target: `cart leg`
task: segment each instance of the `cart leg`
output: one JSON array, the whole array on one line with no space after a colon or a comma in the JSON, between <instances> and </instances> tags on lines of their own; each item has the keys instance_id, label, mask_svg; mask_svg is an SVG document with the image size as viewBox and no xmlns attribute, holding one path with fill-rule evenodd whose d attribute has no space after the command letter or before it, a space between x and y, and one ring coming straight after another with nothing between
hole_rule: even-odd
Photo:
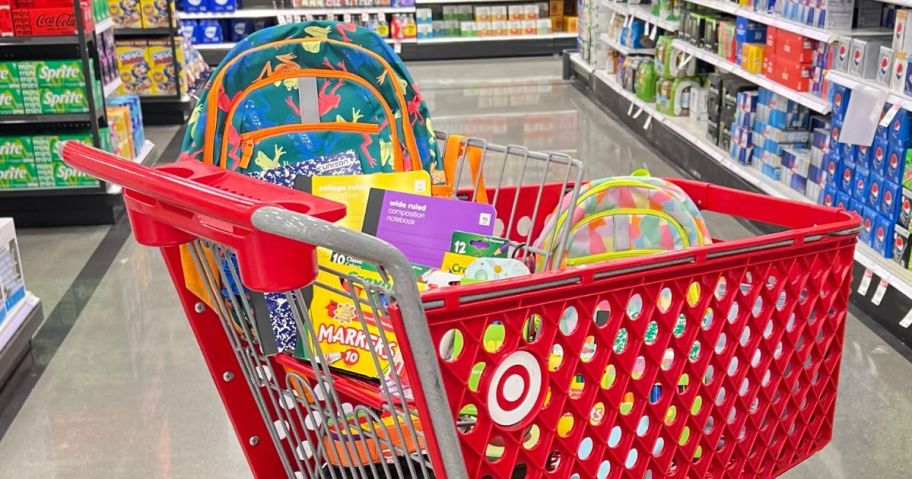
<instances>
[{"instance_id":1,"label":"cart leg","mask_svg":"<svg viewBox=\"0 0 912 479\"><path fill-rule=\"evenodd\" d=\"M216 387L243 449L251 469L255 477L273 479L288 476L286 472L253 397L216 312L207 306L185 287L185 281L181 265L179 247L167 247L162 249L162 253L175 287Z\"/></svg>"}]
</instances>

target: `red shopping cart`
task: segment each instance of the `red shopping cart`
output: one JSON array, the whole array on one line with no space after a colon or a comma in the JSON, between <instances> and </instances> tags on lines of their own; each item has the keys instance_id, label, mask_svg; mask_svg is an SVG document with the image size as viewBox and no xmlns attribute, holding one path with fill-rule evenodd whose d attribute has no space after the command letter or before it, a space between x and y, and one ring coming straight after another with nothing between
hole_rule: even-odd
<instances>
[{"instance_id":1,"label":"red shopping cart","mask_svg":"<svg viewBox=\"0 0 912 479\"><path fill-rule=\"evenodd\" d=\"M692 181L674 180L704 210L782 226L782 232L646 257L536 273L527 277L419 292L410 265L399 251L383 241L333 224L344 212L344 205L274 186L193 161L148 168L70 141L63 148L63 158L74 167L124 187L124 200L138 243L160 248L214 381L256 477L351 478L513 478L775 477L827 445L831 435L858 218L844 211L780 200ZM520 147L500 147L474 140L460 142L460 147L481 156L488 197L497 209L500 232L527 255L544 254L528 247L563 194L579 187L579 164L563 156L534 153ZM353 304L351 327L371 340L371 356L381 380L351 376L336 369L321 348L308 311L307 288L326 288L346 297ZM292 308L307 360L263 352L263 319L249 303L255 292L282 292ZM384 281L371 282L316 262L316 246L375 264ZM188 291L179 247L189 247L193 265L210 292L205 301ZM398 357L403 368L386 368L380 363ZM320 274L334 274L339 281L314 282ZM395 336L375 332L390 326Z\"/></svg>"}]
</instances>

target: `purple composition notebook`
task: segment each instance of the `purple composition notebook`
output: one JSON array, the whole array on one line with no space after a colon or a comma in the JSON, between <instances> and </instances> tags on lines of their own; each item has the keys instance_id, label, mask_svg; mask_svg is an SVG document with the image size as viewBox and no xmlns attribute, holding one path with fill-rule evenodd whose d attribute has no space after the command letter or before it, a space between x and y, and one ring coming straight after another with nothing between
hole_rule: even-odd
<instances>
[{"instance_id":1,"label":"purple composition notebook","mask_svg":"<svg viewBox=\"0 0 912 479\"><path fill-rule=\"evenodd\" d=\"M445 253L449 251L452 234L455 230L486 235L492 235L496 216L493 206L486 204L417 195L372 188L369 195L362 231L389 242L401 250L410 262L436 268L440 267Z\"/></svg>"}]
</instances>

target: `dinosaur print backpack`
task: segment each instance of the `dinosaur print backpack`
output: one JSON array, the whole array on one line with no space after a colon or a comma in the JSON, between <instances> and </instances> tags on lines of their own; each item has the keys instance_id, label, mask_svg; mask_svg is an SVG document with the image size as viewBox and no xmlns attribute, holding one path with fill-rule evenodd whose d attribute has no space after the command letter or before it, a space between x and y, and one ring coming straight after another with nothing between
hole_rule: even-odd
<instances>
[{"instance_id":1,"label":"dinosaur print backpack","mask_svg":"<svg viewBox=\"0 0 912 479\"><path fill-rule=\"evenodd\" d=\"M351 24L329 21L311 21L267 28L256 32L237 44L213 72L192 113L182 147L182 159L195 159L247 174L252 174L346 152L357 157L363 173L402 171L426 169L435 180L444 174L427 109L410 75L399 58L382 38L370 31Z\"/></svg>"},{"instance_id":2,"label":"dinosaur print backpack","mask_svg":"<svg viewBox=\"0 0 912 479\"><path fill-rule=\"evenodd\" d=\"M563 198L559 207L560 215L551 214L547 219L542 232L534 244L537 248L554 253L553 257L560 255L562 265L569 266L656 253L665 251L710 244L711 238L701 212L686 193L677 186L663 179L650 177L645 170L638 170L630 176L605 178L583 185L574 205L570 205L572 198L569 193ZM559 237L570 228L566 246L559 252Z\"/></svg>"}]
</instances>

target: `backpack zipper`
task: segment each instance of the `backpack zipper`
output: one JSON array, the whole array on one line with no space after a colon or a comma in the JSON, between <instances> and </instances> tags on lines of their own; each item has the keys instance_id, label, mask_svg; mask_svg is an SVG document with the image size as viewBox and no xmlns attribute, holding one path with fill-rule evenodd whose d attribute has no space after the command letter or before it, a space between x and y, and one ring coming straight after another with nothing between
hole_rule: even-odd
<instances>
[{"instance_id":1,"label":"backpack zipper","mask_svg":"<svg viewBox=\"0 0 912 479\"><path fill-rule=\"evenodd\" d=\"M252 156L254 147L259 140L288 133L312 131L340 131L354 133L377 134L379 131L379 125L375 123L324 122L326 123L306 123L292 124L266 128L242 134L241 137L241 143L242 155L239 164L239 168L246 168Z\"/></svg>"},{"instance_id":2,"label":"backpack zipper","mask_svg":"<svg viewBox=\"0 0 912 479\"><path fill-rule=\"evenodd\" d=\"M327 42L358 50L374 58L387 73L387 77L393 86L396 98L401 112L407 148L411 157L418 163L418 169L423 169L414 134L408 125L408 110L402 89L398 81L398 76L384 59L378 54L362 46L326 38L296 38L267 43L247 50L232 59L218 71L207 93L207 111L203 150L203 161L208 164L213 164L215 128L217 118L218 106L217 96L213 102L213 93L218 93L221 88L223 78L227 70L239 60L249 54L269 48L274 48L284 45L298 43ZM391 123L391 129L396 130L395 123ZM380 102L389 108L385 101ZM415 165L411 164L411 169L415 169ZM333 70L319 70L324 72Z\"/></svg>"},{"instance_id":3,"label":"backpack zipper","mask_svg":"<svg viewBox=\"0 0 912 479\"><path fill-rule=\"evenodd\" d=\"M574 233L580 230L594 220L610 216L632 215L651 216L656 216L663 219L672 226L681 238L685 248L690 247L690 243L684 228L677 220L667 213L658 210L631 208L621 208L617 209L603 211L582 217L570 231L568 236L572 237ZM616 259L666 251L662 249L642 249L600 253L596 255L587 255L585 261L567 259L567 266L571 265L587 263L601 260L602 259Z\"/></svg>"},{"instance_id":4,"label":"backpack zipper","mask_svg":"<svg viewBox=\"0 0 912 479\"><path fill-rule=\"evenodd\" d=\"M394 117L393 113L380 94L375 88L362 78L350 73L331 70L309 69L299 69L280 73L253 83L240 92L232 103L225 120L226 130L223 134L221 153L219 167L227 169L228 155L228 144L224 141L232 124L234 116L242 102L250 93L264 86L273 84L286 79L301 77L318 77L351 80L371 92L382 106L390 127L391 142L395 146L393 152L396 171L404 171L404 162Z\"/></svg>"}]
</instances>

